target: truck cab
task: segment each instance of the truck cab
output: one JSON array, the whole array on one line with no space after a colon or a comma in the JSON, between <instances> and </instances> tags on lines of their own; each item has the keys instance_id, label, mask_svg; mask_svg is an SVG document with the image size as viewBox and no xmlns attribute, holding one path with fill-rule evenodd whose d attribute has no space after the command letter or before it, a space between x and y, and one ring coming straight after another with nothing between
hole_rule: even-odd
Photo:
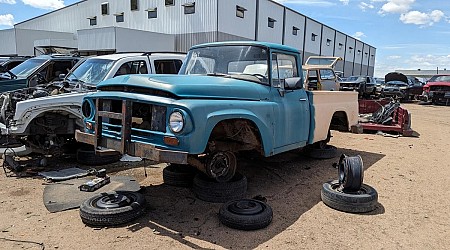
<instances>
[{"instance_id":1,"label":"truck cab","mask_svg":"<svg viewBox=\"0 0 450 250\"><path fill-rule=\"evenodd\" d=\"M337 57L314 56L310 56L303 67L303 72L305 83L306 89L311 90L322 90L337 91L341 88L335 72L334 69L335 64L343 58Z\"/></svg>"}]
</instances>

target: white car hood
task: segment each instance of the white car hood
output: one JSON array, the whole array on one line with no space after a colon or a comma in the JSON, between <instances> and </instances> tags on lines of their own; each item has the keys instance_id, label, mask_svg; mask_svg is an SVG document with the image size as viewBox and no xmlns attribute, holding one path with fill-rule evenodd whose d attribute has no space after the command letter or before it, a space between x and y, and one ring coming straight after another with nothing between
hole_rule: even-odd
<instances>
[{"instance_id":1,"label":"white car hood","mask_svg":"<svg viewBox=\"0 0 450 250\"><path fill-rule=\"evenodd\" d=\"M80 107L82 102L83 97L93 92L84 92L82 93L71 93L55 95L32 99L22 101L17 103L14 118L14 120L19 120L23 116L25 112L29 112L35 110L39 110L46 109L51 110L56 108L54 107L71 106L76 106Z\"/></svg>"}]
</instances>

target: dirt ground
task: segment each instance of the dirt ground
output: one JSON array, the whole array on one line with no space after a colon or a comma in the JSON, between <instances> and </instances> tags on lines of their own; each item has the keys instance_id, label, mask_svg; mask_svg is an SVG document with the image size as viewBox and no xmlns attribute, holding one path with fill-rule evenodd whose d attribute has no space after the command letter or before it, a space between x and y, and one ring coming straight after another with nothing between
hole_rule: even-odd
<instances>
[{"instance_id":1,"label":"dirt ground","mask_svg":"<svg viewBox=\"0 0 450 250\"><path fill-rule=\"evenodd\" d=\"M412 114L412 128L420 133L420 138L402 137L394 138L371 134L356 134L333 132L331 143L342 153L349 155L361 155L364 161L365 172L364 181L378 190L380 203L378 209L368 214L348 214L331 209L321 202L320 193L322 182L337 178L337 170L331 166L339 158L328 160L313 160L292 152L273 158L262 160L241 161L240 169L248 178L248 197L259 195L266 197L274 212L273 222L265 229L247 232L230 229L220 224L217 216L220 205L197 200L189 189L167 186L162 183L162 164L147 169L148 177L144 177L143 168L131 168L125 165L124 170L116 171L114 175L133 175L143 187L148 204L146 215L133 222L120 227L99 229L85 226L81 221L77 209L54 213L47 212L42 200L44 181L38 178L19 178L0 176L0 249L55 249L187 249L191 248L212 249L436 249L447 249L450 244L450 188L450 107L410 104L404 104ZM30 242L44 243L39 245Z\"/></svg>"}]
</instances>

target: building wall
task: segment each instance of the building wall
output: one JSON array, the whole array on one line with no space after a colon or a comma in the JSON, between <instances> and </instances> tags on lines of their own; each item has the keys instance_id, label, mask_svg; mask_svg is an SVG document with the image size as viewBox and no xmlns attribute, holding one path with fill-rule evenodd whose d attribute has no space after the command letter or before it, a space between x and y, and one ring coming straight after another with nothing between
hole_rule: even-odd
<instances>
[{"instance_id":1,"label":"building wall","mask_svg":"<svg viewBox=\"0 0 450 250\"><path fill-rule=\"evenodd\" d=\"M347 36L346 37L346 47L344 59L344 76L347 77L353 75L354 61L355 51L356 45L356 41L354 38Z\"/></svg>"},{"instance_id":2,"label":"building wall","mask_svg":"<svg viewBox=\"0 0 450 250\"><path fill-rule=\"evenodd\" d=\"M75 38L74 34L70 33L58 32L46 31L32 30L16 29L16 38L17 54L23 56L34 56L34 43L36 40L49 39L59 39L74 40Z\"/></svg>"},{"instance_id":3,"label":"building wall","mask_svg":"<svg viewBox=\"0 0 450 250\"><path fill-rule=\"evenodd\" d=\"M0 44L3 46L0 46L0 55L18 55L17 53L16 44L16 40L15 29L7 29L5 30L0 30Z\"/></svg>"},{"instance_id":4,"label":"building wall","mask_svg":"<svg viewBox=\"0 0 450 250\"><path fill-rule=\"evenodd\" d=\"M256 40L261 41L277 43L281 44L283 39L283 34L284 26L283 28L284 12L284 7L274 2L268 1L259 1L258 10L258 24L257 31ZM268 27L269 18L276 20L273 28Z\"/></svg>"},{"instance_id":5,"label":"building wall","mask_svg":"<svg viewBox=\"0 0 450 250\"><path fill-rule=\"evenodd\" d=\"M340 32L336 31L336 37L334 45L334 56L339 57L341 57L343 60L337 62L337 63L335 66L335 70L343 72L344 70L344 60L346 53L346 35Z\"/></svg>"},{"instance_id":6,"label":"building wall","mask_svg":"<svg viewBox=\"0 0 450 250\"><path fill-rule=\"evenodd\" d=\"M334 55L335 39L336 31L333 29L323 25L322 28L321 50L321 55L325 55L330 56Z\"/></svg>"},{"instance_id":7,"label":"building wall","mask_svg":"<svg viewBox=\"0 0 450 250\"><path fill-rule=\"evenodd\" d=\"M320 55L321 41L322 33L321 35L322 28L322 24L313 20L309 18L306 18L306 22L305 41L305 56L304 61L305 63L309 56L314 55Z\"/></svg>"},{"instance_id":8,"label":"building wall","mask_svg":"<svg viewBox=\"0 0 450 250\"><path fill-rule=\"evenodd\" d=\"M359 41L303 15L272 0L176 0L174 6L166 6L163 0L140 0L138 10L130 11L130 1L124 0L90 0L80 2L36 18L17 24L16 28L70 32L76 34L78 30L85 30L112 27L116 27L175 35L175 50L180 51L185 51L194 44L208 42L234 40L257 40L285 44L301 50L304 62L310 55L339 56L346 60L336 65L336 70L345 72L346 76L368 72L373 75L375 49ZM195 14L185 14L183 5L188 3L195 3ZM101 14L101 5L104 1L109 3L109 12L106 16ZM236 17L236 5L245 8L244 18ZM157 9L157 18L148 19L149 11ZM116 15L123 12L124 22L116 22L116 16ZM276 21L273 28L268 27L268 18ZM89 18L96 17L97 23L91 27ZM105 41L105 49L112 47L111 41ZM294 25L297 29L297 35L292 34ZM0 41L7 39L2 37L0 32ZM367 62L364 57L369 52ZM361 54L356 53L360 48Z\"/></svg>"},{"instance_id":9,"label":"building wall","mask_svg":"<svg viewBox=\"0 0 450 250\"><path fill-rule=\"evenodd\" d=\"M257 0L218 0L218 32L227 34L231 34L235 36L244 38L247 40L254 40L256 33L256 28ZM244 18L236 17L236 6L239 6L245 8L244 14Z\"/></svg>"},{"instance_id":10,"label":"building wall","mask_svg":"<svg viewBox=\"0 0 450 250\"><path fill-rule=\"evenodd\" d=\"M302 15L300 15L293 11L288 9L286 9L285 16L285 21L284 40L284 44L298 49L299 51L303 52L304 43L305 23L306 17ZM298 29L296 35L293 34L294 27Z\"/></svg>"}]
</instances>

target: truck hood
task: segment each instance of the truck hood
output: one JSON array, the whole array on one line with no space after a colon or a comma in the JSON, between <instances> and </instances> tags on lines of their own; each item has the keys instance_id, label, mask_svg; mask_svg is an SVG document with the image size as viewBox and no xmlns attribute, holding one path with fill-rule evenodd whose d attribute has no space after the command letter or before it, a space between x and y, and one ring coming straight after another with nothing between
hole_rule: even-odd
<instances>
[{"instance_id":1,"label":"truck hood","mask_svg":"<svg viewBox=\"0 0 450 250\"><path fill-rule=\"evenodd\" d=\"M391 81L400 81L406 83L408 83L408 79L404 74L397 72L392 72L385 75L385 83L387 83Z\"/></svg>"},{"instance_id":2,"label":"truck hood","mask_svg":"<svg viewBox=\"0 0 450 250\"><path fill-rule=\"evenodd\" d=\"M265 98L263 94L268 92L269 86L250 81L241 80L227 77L215 76L185 75L128 75L118 77L101 82L97 85L97 89L105 91L110 90L119 90L129 92L133 92L133 88L138 89L140 93L147 90L150 95L152 89L166 92L181 98L197 98L220 99L260 100Z\"/></svg>"}]
</instances>

